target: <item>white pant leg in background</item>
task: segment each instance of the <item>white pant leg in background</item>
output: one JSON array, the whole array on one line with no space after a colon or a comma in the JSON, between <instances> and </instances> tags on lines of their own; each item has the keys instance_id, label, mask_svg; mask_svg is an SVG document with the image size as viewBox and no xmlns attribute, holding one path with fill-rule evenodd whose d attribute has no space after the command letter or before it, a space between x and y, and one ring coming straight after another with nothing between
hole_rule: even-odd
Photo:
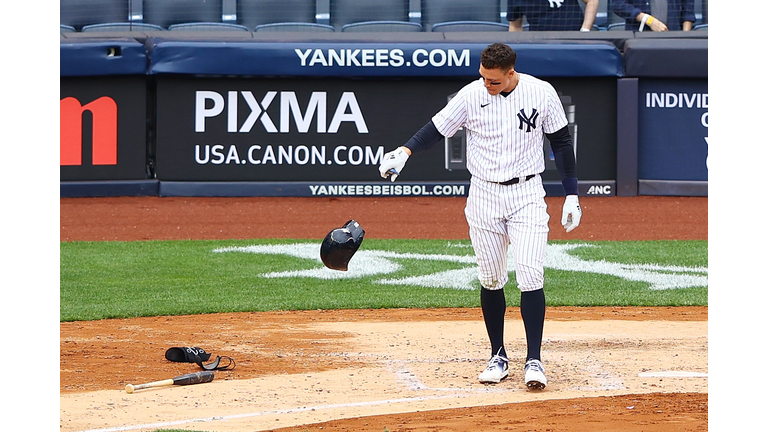
<instances>
[{"instance_id":1,"label":"white pant leg in background","mask_svg":"<svg viewBox=\"0 0 768 432\"><path fill-rule=\"evenodd\" d=\"M510 244L513 250L518 288L522 291L530 291L543 288L544 279L543 266L548 236L549 217L544 199L545 193L540 175L526 182L508 186L472 179L465 209L465 215L470 229L469 233L479 268L479 281L487 289L502 289L508 281L507 252Z\"/></svg>"}]
</instances>

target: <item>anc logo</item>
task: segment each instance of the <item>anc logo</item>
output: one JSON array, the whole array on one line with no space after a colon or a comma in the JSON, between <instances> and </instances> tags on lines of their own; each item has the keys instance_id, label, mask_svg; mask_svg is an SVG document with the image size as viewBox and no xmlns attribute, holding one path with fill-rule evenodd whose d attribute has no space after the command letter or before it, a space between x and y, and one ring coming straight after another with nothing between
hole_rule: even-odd
<instances>
[{"instance_id":1,"label":"anc logo","mask_svg":"<svg viewBox=\"0 0 768 432\"><path fill-rule=\"evenodd\" d=\"M466 290L478 289L477 279L478 271L474 255L451 255L400 253L380 250L359 250L350 261L348 271L344 272L329 269L322 265L319 255L319 245L311 243L298 243L281 245L256 245L244 247L231 247L215 249L214 253L226 253L231 252L278 255L286 255L314 261L320 264L314 269L275 272L259 275L265 278L286 278L305 277L321 279L353 279L378 275L383 277L376 283L395 285L413 285L436 288L444 288ZM600 261L588 261L568 253L573 249L592 246L587 244L548 244L544 267L551 269L609 275L631 281L646 282L651 290L661 290L708 286L708 269L704 267L666 266L651 264L629 264ZM462 268L422 275L399 278L389 278L385 276L401 270L408 260L424 260L449 262L465 264ZM511 250L508 254L508 268L514 272L514 261Z\"/></svg>"}]
</instances>

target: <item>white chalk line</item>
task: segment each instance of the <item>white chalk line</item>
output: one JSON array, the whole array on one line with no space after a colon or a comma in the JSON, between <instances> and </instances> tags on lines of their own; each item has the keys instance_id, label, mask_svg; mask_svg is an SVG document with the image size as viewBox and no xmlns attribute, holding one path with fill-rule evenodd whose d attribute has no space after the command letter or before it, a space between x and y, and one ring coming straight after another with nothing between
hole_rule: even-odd
<instances>
[{"instance_id":1,"label":"white chalk line","mask_svg":"<svg viewBox=\"0 0 768 432\"><path fill-rule=\"evenodd\" d=\"M364 407L374 406L395 403L408 403L424 401L454 398L472 396L468 393L466 394L456 394L435 396L412 397L395 399L338 404L299 408L238 414L172 421L147 424L121 426L109 428L84 430L78 432L114 432L154 428L174 426L190 423L202 422L225 421L244 418L272 415L290 414L304 412L343 408Z\"/></svg>"},{"instance_id":2,"label":"white chalk line","mask_svg":"<svg viewBox=\"0 0 768 432\"><path fill-rule=\"evenodd\" d=\"M643 372L638 374L639 377L657 377L662 378L666 377L673 378L708 378L708 374L706 373L687 371L671 371L669 370L667 371Z\"/></svg>"}]
</instances>

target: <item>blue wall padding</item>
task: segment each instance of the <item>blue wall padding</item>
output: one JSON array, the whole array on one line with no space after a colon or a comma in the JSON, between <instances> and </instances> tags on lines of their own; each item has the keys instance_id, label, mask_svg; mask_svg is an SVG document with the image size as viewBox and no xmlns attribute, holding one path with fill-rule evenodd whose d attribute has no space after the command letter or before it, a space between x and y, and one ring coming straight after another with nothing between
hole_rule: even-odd
<instances>
[{"instance_id":1,"label":"blue wall padding","mask_svg":"<svg viewBox=\"0 0 768 432\"><path fill-rule=\"evenodd\" d=\"M144 45L131 38L116 38L114 39L82 40L62 40L60 44L60 76L94 76L117 75L144 75L147 71L147 60L146 49Z\"/></svg>"},{"instance_id":2,"label":"blue wall padding","mask_svg":"<svg viewBox=\"0 0 768 432\"><path fill-rule=\"evenodd\" d=\"M694 39L632 39L626 41L624 46L625 66L625 77L631 77L695 78L708 78L708 40Z\"/></svg>"},{"instance_id":3,"label":"blue wall padding","mask_svg":"<svg viewBox=\"0 0 768 432\"><path fill-rule=\"evenodd\" d=\"M465 43L345 43L307 43L243 41L185 41L150 37L146 42L150 49L148 74L173 74L267 76L357 77L477 77L480 53L489 44ZM510 44L518 54L517 70L538 76L553 77L622 77L624 68L622 55L613 44L606 42L561 42L555 43L534 43ZM427 62L432 51L438 51L434 58L438 63L446 59L439 51L447 53L452 49L456 58L463 59L468 49L468 61L460 61L458 65L436 67L431 64L417 65ZM331 62L331 52L338 54L343 50L345 57L343 66L339 65L338 56ZM379 53L381 57L371 57L370 53ZM354 61L348 61L351 53ZM366 61L363 53L369 54Z\"/></svg>"}]
</instances>

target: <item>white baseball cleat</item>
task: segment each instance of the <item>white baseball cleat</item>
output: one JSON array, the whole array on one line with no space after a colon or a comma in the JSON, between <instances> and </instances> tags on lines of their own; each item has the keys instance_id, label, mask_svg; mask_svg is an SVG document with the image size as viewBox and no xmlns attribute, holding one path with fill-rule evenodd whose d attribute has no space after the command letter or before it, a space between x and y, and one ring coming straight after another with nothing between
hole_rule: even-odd
<instances>
[{"instance_id":1,"label":"white baseball cleat","mask_svg":"<svg viewBox=\"0 0 768 432\"><path fill-rule=\"evenodd\" d=\"M500 381L508 376L508 360L507 358L497 354L492 357L484 371L479 376L479 381L482 383L499 383Z\"/></svg>"},{"instance_id":2,"label":"white baseball cleat","mask_svg":"<svg viewBox=\"0 0 768 432\"><path fill-rule=\"evenodd\" d=\"M547 384L547 380L544 374L544 367L540 360L534 359L529 359L525 365L525 384L530 389L535 389L539 390L545 388Z\"/></svg>"}]
</instances>

